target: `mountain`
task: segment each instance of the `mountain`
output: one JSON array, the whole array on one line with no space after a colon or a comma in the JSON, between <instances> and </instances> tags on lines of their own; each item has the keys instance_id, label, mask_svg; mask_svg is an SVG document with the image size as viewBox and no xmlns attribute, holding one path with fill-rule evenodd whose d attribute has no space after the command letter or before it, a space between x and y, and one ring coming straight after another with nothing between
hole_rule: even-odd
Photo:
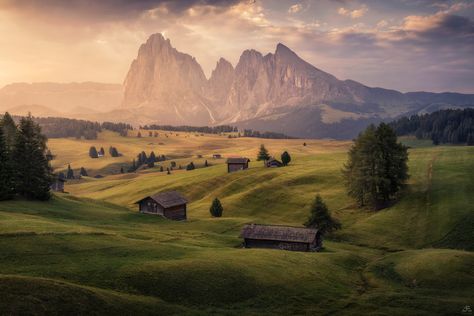
<instances>
[{"instance_id":1,"label":"mountain","mask_svg":"<svg viewBox=\"0 0 474 316\"><path fill-rule=\"evenodd\" d=\"M122 85L90 82L76 83L59 83L42 82L38 83L16 83L10 84L0 89L0 111L12 110L23 113L26 109L33 109L32 114L37 116L44 115L52 116L57 115L69 116L77 114L85 114L105 112L115 109L120 105L123 95L123 90Z\"/></svg>"},{"instance_id":2,"label":"mountain","mask_svg":"<svg viewBox=\"0 0 474 316\"><path fill-rule=\"evenodd\" d=\"M153 122L165 124L211 125L216 124L233 124L241 127L285 133L293 136L347 138L352 137L368 124L408 114L429 112L448 107L468 107L474 105L474 96L454 93L433 93L421 92L403 93L393 90L369 87L352 80L340 80L306 62L290 49L281 43L277 45L275 52L264 55L252 48L243 52L235 68L226 60L221 58L207 80L202 69L193 56L178 51L160 34L154 34L140 47L137 58L133 61L124 83L124 97L120 116L143 122Z\"/></svg>"}]
</instances>

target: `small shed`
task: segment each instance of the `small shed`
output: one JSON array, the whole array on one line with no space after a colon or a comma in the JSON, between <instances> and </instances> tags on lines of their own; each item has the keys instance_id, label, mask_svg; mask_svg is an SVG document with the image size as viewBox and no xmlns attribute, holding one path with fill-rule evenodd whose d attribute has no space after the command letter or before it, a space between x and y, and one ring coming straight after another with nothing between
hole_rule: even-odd
<instances>
[{"instance_id":1,"label":"small shed","mask_svg":"<svg viewBox=\"0 0 474 316\"><path fill-rule=\"evenodd\" d=\"M244 247L249 248L267 248L296 251L318 251L322 246L322 242L321 235L317 229L274 225L268 225L250 224L244 226L241 232L241 236L244 240Z\"/></svg>"},{"instance_id":2,"label":"small shed","mask_svg":"<svg viewBox=\"0 0 474 316\"><path fill-rule=\"evenodd\" d=\"M243 157L239 157L241 158L228 158L226 164L227 162L228 169L228 173L234 172L236 171L248 169L248 165L250 161L250 159Z\"/></svg>"},{"instance_id":3,"label":"small shed","mask_svg":"<svg viewBox=\"0 0 474 316\"><path fill-rule=\"evenodd\" d=\"M179 193L175 191L170 191L166 192L160 193L150 196L148 196L136 202L139 206L139 211L143 213L159 215L169 219L176 220L187 220L187 213L186 215L187 208L187 200Z\"/></svg>"},{"instance_id":4,"label":"small shed","mask_svg":"<svg viewBox=\"0 0 474 316\"><path fill-rule=\"evenodd\" d=\"M60 174L54 179L50 187L51 190L55 192L64 192L64 184L66 181L63 174Z\"/></svg>"},{"instance_id":5,"label":"small shed","mask_svg":"<svg viewBox=\"0 0 474 316\"><path fill-rule=\"evenodd\" d=\"M272 158L267 161L266 162L266 167L270 168L281 167L283 166L283 163L278 160L274 158Z\"/></svg>"}]
</instances>

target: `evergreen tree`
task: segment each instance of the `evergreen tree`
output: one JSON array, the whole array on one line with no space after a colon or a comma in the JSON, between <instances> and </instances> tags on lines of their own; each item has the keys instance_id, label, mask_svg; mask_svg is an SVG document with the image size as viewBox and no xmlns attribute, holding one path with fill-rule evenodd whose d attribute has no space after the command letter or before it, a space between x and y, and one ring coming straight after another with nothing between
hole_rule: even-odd
<instances>
[{"instance_id":1,"label":"evergreen tree","mask_svg":"<svg viewBox=\"0 0 474 316\"><path fill-rule=\"evenodd\" d=\"M74 172L71 168L71 167L69 163L66 175L67 180L68 179L72 179L76 178L74 176Z\"/></svg>"},{"instance_id":2,"label":"evergreen tree","mask_svg":"<svg viewBox=\"0 0 474 316\"><path fill-rule=\"evenodd\" d=\"M257 161L264 161L264 165L266 161L270 159L270 157L268 151L263 144L261 144L257 158Z\"/></svg>"},{"instance_id":3,"label":"evergreen tree","mask_svg":"<svg viewBox=\"0 0 474 316\"><path fill-rule=\"evenodd\" d=\"M186 170L190 171L188 170L194 170L195 168L194 164L195 163L191 162L187 165Z\"/></svg>"},{"instance_id":4,"label":"evergreen tree","mask_svg":"<svg viewBox=\"0 0 474 316\"><path fill-rule=\"evenodd\" d=\"M15 159L15 172L17 176L15 181L17 193L29 199L48 200L50 197L50 188L53 178L50 166L45 155L46 151L46 137L41 134L41 130L38 124L35 124L30 114L29 116L21 119L15 143L15 148L13 154L14 157L21 157L21 159Z\"/></svg>"},{"instance_id":5,"label":"evergreen tree","mask_svg":"<svg viewBox=\"0 0 474 316\"><path fill-rule=\"evenodd\" d=\"M83 167L81 167L80 170L80 175L83 176L88 176L88 174L85 168Z\"/></svg>"},{"instance_id":6,"label":"evergreen tree","mask_svg":"<svg viewBox=\"0 0 474 316\"><path fill-rule=\"evenodd\" d=\"M213 217L221 217L223 212L223 207L219 199L217 198L215 198L212 203L210 208L210 212Z\"/></svg>"},{"instance_id":7,"label":"evergreen tree","mask_svg":"<svg viewBox=\"0 0 474 316\"><path fill-rule=\"evenodd\" d=\"M326 205L322 199L320 195L317 195L311 206L311 213L305 225L308 227L317 228L319 232L324 235L325 234L336 230L341 228L340 223L336 220L332 218Z\"/></svg>"},{"instance_id":8,"label":"evergreen tree","mask_svg":"<svg viewBox=\"0 0 474 316\"><path fill-rule=\"evenodd\" d=\"M206 159L205 162L204 166L206 167L210 166L208 164L208 162Z\"/></svg>"},{"instance_id":9,"label":"evergreen tree","mask_svg":"<svg viewBox=\"0 0 474 316\"><path fill-rule=\"evenodd\" d=\"M4 136L4 132L3 128L0 128L0 189L0 200L6 200L10 199L14 196L15 190L14 178L13 174L13 163L11 157L11 155L7 149L6 141Z\"/></svg>"},{"instance_id":10,"label":"evergreen tree","mask_svg":"<svg viewBox=\"0 0 474 316\"><path fill-rule=\"evenodd\" d=\"M474 133L468 135L466 144L469 146L474 146Z\"/></svg>"},{"instance_id":11,"label":"evergreen tree","mask_svg":"<svg viewBox=\"0 0 474 316\"><path fill-rule=\"evenodd\" d=\"M170 170L171 169L167 168L167 173L168 175L171 174Z\"/></svg>"},{"instance_id":12,"label":"evergreen tree","mask_svg":"<svg viewBox=\"0 0 474 316\"><path fill-rule=\"evenodd\" d=\"M408 177L408 169L407 164L408 156L407 147L398 142L395 134L392 128L382 122L377 128L371 124L363 133L361 133L355 141L349 152L349 158L343 169L343 173L349 196L353 197L361 207L367 205L376 209L379 209L386 206L388 201L395 196L404 185Z\"/></svg>"},{"instance_id":13,"label":"evergreen tree","mask_svg":"<svg viewBox=\"0 0 474 316\"><path fill-rule=\"evenodd\" d=\"M3 117L0 121L0 125L3 130L3 133L5 145L8 152L12 153L15 145L16 138L17 132L18 132L17 127L13 119L10 114L6 112Z\"/></svg>"},{"instance_id":14,"label":"evergreen tree","mask_svg":"<svg viewBox=\"0 0 474 316\"><path fill-rule=\"evenodd\" d=\"M89 150L89 154L90 158L98 158L98 153L95 147L96 146L91 146Z\"/></svg>"},{"instance_id":15,"label":"evergreen tree","mask_svg":"<svg viewBox=\"0 0 474 316\"><path fill-rule=\"evenodd\" d=\"M109 153L111 157L119 157L119 155L118 150L114 147L111 146L109 149Z\"/></svg>"},{"instance_id":16,"label":"evergreen tree","mask_svg":"<svg viewBox=\"0 0 474 316\"><path fill-rule=\"evenodd\" d=\"M155 164L154 160L149 159L147 163L148 168L153 168Z\"/></svg>"},{"instance_id":17,"label":"evergreen tree","mask_svg":"<svg viewBox=\"0 0 474 316\"><path fill-rule=\"evenodd\" d=\"M281 156L281 159L284 166L287 166L291 160L291 157L287 151L284 151Z\"/></svg>"},{"instance_id":18,"label":"evergreen tree","mask_svg":"<svg viewBox=\"0 0 474 316\"><path fill-rule=\"evenodd\" d=\"M153 150L150 154L150 155L148 158L149 163L151 161L156 162L158 161L155 155L154 151Z\"/></svg>"},{"instance_id":19,"label":"evergreen tree","mask_svg":"<svg viewBox=\"0 0 474 316\"><path fill-rule=\"evenodd\" d=\"M171 161L170 163L171 167L175 168L176 166L176 162L175 161Z\"/></svg>"},{"instance_id":20,"label":"evergreen tree","mask_svg":"<svg viewBox=\"0 0 474 316\"><path fill-rule=\"evenodd\" d=\"M307 143L305 142L304 141L303 146L307 146Z\"/></svg>"}]
</instances>

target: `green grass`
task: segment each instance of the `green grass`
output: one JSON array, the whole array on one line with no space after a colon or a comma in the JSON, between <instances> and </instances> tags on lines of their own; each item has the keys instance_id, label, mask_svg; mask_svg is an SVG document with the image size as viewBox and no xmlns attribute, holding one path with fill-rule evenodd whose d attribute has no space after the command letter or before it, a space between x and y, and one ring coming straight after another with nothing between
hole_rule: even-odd
<instances>
[{"instance_id":1,"label":"green grass","mask_svg":"<svg viewBox=\"0 0 474 316\"><path fill-rule=\"evenodd\" d=\"M303 148L300 140L268 141L271 152L289 147L294 160L287 168L265 169L260 162L252 162L249 170L227 175L223 161L216 161L213 166L192 171L175 171L170 176L152 169L134 174L110 175L102 179L88 179L66 184L67 194L56 195L50 202L10 201L0 203L0 314L214 314L219 315L318 314L359 315L365 313L384 315L400 314L409 315L458 314L465 304L473 306L474 293L472 271L474 264L472 225L474 210L474 148L451 146L411 148L409 165L411 177L403 197L394 206L378 212L356 209L353 202L345 195L340 170L346 158L347 143L316 141ZM325 250L319 253L304 253L258 249L241 249L239 231L243 224L251 222L275 224L301 225L308 215L310 205L316 193L321 194L335 216L343 223L343 229L325 241ZM170 189L180 190L190 201L187 222L175 222L149 215L138 214L135 201L149 194ZM179 136L170 151L177 155L212 147L205 143L211 140L221 146L220 152L231 152L238 148L250 156L262 140L228 139L217 136L199 136L185 150L189 137ZM144 139L124 138L103 134L100 141L117 141L120 147L130 146L130 152L139 151ZM214 196L219 197L224 207L223 218L210 218L209 207ZM58 140L71 154L89 146L86 141ZM102 160L98 166L88 168L96 173L105 171L108 165ZM88 161L78 154L75 166ZM214 149L200 150L206 156Z\"/></svg>"}]
</instances>

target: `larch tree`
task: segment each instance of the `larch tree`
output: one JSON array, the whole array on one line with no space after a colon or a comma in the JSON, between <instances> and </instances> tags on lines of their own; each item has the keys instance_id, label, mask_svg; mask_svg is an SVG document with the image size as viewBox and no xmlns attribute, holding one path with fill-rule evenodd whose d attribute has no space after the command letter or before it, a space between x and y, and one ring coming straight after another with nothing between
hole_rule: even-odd
<instances>
[{"instance_id":1,"label":"larch tree","mask_svg":"<svg viewBox=\"0 0 474 316\"><path fill-rule=\"evenodd\" d=\"M257 156L257 161L263 161L264 163L268 160L270 159L270 155L269 155L268 151L263 144L261 144L258 155Z\"/></svg>"},{"instance_id":2,"label":"larch tree","mask_svg":"<svg viewBox=\"0 0 474 316\"><path fill-rule=\"evenodd\" d=\"M13 166L11 155L7 147L5 138L3 128L0 127L0 187L0 200L6 200L10 199L14 196L15 190Z\"/></svg>"},{"instance_id":3,"label":"larch tree","mask_svg":"<svg viewBox=\"0 0 474 316\"><path fill-rule=\"evenodd\" d=\"M212 203L210 208L210 212L213 217L221 217L223 213L223 207L219 199L217 198L215 198Z\"/></svg>"},{"instance_id":4,"label":"larch tree","mask_svg":"<svg viewBox=\"0 0 474 316\"><path fill-rule=\"evenodd\" d=\"M305 225L305 226L313 228L317 228L323 235L334 231L341 228L341 226L339 222L331 217L330 213L327 206L324 202L320 195L317 195L311 206L311 212L309 217Z\"/></svg>"}]
</instances>

